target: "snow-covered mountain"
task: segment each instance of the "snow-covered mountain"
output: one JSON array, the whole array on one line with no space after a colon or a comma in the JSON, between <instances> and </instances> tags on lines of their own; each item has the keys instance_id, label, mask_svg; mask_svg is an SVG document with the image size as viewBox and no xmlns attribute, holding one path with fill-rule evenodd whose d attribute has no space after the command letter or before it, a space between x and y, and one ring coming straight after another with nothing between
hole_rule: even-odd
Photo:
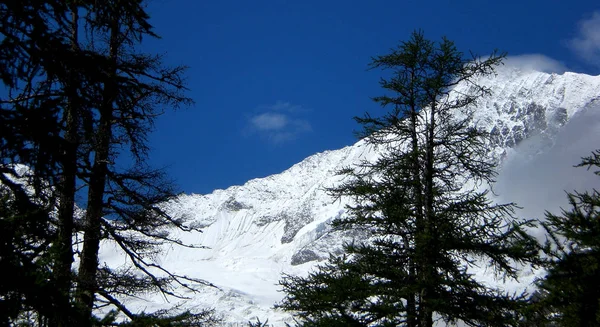
<instances>
[{"instance_id":1,"label":"snow-covered mountain","mask_svg":"<svg viewBox=\"0 0 600 327\"><path fill-rule=\"evenodd\" d=\"M168 204L168 209L174 216L190 218L195 225L202 228L203 233L180 233L179 237L186 243L202 245L208 249L196 249L173 246L168 248L156 260L172 271L210 281L219 288L205 287L199 294L186 293L191 299L182 303L186 307L214 307L233 325L246 322L253 317L268 318L272 326L282 326L288 315L271 307L283 297L276 285L283 274L304 274L331 252L335 252L350 235L341 236L330 232L329 221L344 213L344 200L335 201L325 192L325 187L333 185L341 179L335 173L338 169L375 156L376 151L362 142L341 149L315 154L279 174L252 180L241 186L234 186L205 195L183 195L176 201ZM544 209L555 210L564 198L564 191L587 186L590 174L577 177L571 166L590 151L600 146L600 77L573 73L551 74L510 66L501 68L497 77L482 79L478 82L492 88L493 94L477 104L476 123L493 134L494 146L489 149L503 164L496 189L501 201L514 201L524 207L523 214L540 217ZM135 302L140 309L150 310L173 305L176 301L166 304L163 298L157 295ZM104 245L101 261L117 266L123 262L110 245ZM528 285L539 271L524 271L520 283L508 282L504 286L509 290Z\"/></svg>"}]
</instances>

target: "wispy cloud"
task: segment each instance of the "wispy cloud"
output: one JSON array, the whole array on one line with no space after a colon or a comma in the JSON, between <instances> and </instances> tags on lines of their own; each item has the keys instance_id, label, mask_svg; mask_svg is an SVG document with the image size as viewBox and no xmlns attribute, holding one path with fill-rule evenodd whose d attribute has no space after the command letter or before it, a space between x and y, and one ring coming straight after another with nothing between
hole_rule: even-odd
<instances>
[{"instance_id":1,"label":"wispy cloud","mask_svg":"<svg viewBox=\"0 0 600 327\"><path fill-rule=\"evenodd\" d=\"M564 73L567 69L565 65L558 61L547 56L540 54L522 54L524 55L509 56L505 61L506 67L515 67L524 70L532 70L544 72L549 73Z\"/></svg>"},{"instance_id":2,"label":"wispy cloud","mask_svg":"<svg viewBox=\"0 0 600 327\"><path fill-rule=\"evenodd\" d=\"M262 105L257 107L257 112L249 117L247 134L256 134L270 142L275 144L279 144L296 139L302 134L309 132L313 129L309 121L299 116L303 113L308 111L301 106L282 101L278 101L271 105Z\"/></svg>"},{"instance_id":3,"label":"wispy cloud","mask_svg":"<svg viewBox=\"0 0 600 327\"><path fill-rule=\"evenodd\" d=\"M538 135L524 141L513 150L501 169L494 189L499 195L499 203L516 201L519 206L523 207L518 213L519 217L543 219L546 210L555 214L560 214L560 208L570 208L565 191L568 192L590 190L597 187L598 177L594 175L593 169L579 168L572 167L581 162L581 157L589 156L591 152L599 147L597 141L600 137L600 105L591 105L585 110L581 111L570 119L561 129L556 136L549 139L544 135Z\"/></svg>"},{"instance_id":4,"label":"wispy cloud","mask_svg":"<svg viewBox=\"0 0 600 327\"><path fill-rule=\"evenodd\" d=\"M285 115L271 112L266 112L268 113L263 113L258 115L251 118L251 124L257 129L263 131L267 131L280 130L286 127L288 123L288 119Z\"/></svg>"},{"instance_id":5,"label":"wispy cloud","mask_svg":"<svg viewBox=\"0 0 600 327\"><path fill-rule=\"evenodd\" d=\"M307 111L302 106L293 104L289 102L279 100L274 103L276 104L269 105L265 105L259 106L259 109L271 111L282 111L290 113L295 113Z\"/></svg>"},{"instance_id":6,"label":"wispy cloud","mask_svg":"<svg viewBox=\"0 0 600 327\"><path fill-rule=\"evenodd\" d=\"M589 63L591 63L600 66L600 11L596 11L589 17L580 21L578 24L578 32L575 37L567 42L567 44L571 50L581 58Z\"/></svg>"}]
</instances>

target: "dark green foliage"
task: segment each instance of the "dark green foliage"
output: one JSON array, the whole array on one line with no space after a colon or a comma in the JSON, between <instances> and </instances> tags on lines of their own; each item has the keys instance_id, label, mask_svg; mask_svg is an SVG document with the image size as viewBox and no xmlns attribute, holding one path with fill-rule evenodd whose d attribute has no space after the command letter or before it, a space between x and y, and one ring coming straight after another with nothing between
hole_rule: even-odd
<instances>
[{"instance_id":1,"label":"dark green foliage","mask_svg":"<svg viewBox=\"0 0 600 327\"><path fill-rule=\"evenodd\" d=\"M138 49L144 37L155 37L143 0L109 1L21 0L0 2L0 76L4 89L0 103L0 187L2 202L0 222L2 241L2 269L12 267L18 282L5 278L0 285L3 320L41 326L88 326L114 323L144 325L196 326L215 322L212 311L193 313L174 310L151 313L130 312L122 299L150 292L161 292L166 295L181 297L175 290L176 285L195 291L197 286L210 283L165 270L153 260L161 243L185 244L169 235L169 228L192 229L183 221L174 219L162 210L161 204L175 197L175 189L163 172L145 165L148 153L147 138L157 116L165 110L189 104L183 79L184 67L165 67L159 55L139 53ZM98 265L98 250L102 240L113 242L128 260L128 265L117 269ZM113 312L103 317L95 317L95 307L115 308ZM81 199L82 214L76 215L76 199ZM75 256L80 256L77 271L73 264ZM72 244L76 232L81 244Z\"/></svg>"},{"instance_id":2,"label":"dark green foliage","mask_svg":"<svg viewBox=\"0 0 600 327\"><path fill-rule=\"evenodd\" d=\"M295 312L301 326L432 326L435 316L447 322L461 322L470 326L503 326L516 325L520 318L518 313L525 301L522 295L507 294L477 281L472 274L472 268L486 266L499 277L517 278L516 264L536 259L537 243L522 230L529 222L516 220L513 215L514 204L492 204L483 188L494 181L495 163L487 154L488 135L473 124L472 118L477 99L488 94L489 90L477 84L477 77L492 74L504 56L493 53L488 59L464 58L451 41L444 38L438 43L426 40L421 32L415 32L410 39L389 54L373 58L372 67L390 70L390 76L381 80L381 85L389 94L373 99L390 110L379 118L368 114L356 120L364 126L363 136L366 143L379 150L379 157L342 170L340 174L346 177L342 184L329 190L334 196L351 198L347 216L334 220L333 227L340 230L363 230L367 237L345 246L347 256L333 259L305 278L287 276L281 282L287 296L279 306ZM458 83L467 83L470 87L459 92L452 92Z\"/></svg>"},{"instance_id":3,"label":"dark green foliage","mask_svg":"<svg viewBox=\"0 0 600 327\"><path fill-rule=\"evenodd\" d=\"M369 269L365 267L360 267L354 262L349 264L346 257L337 258L332 256L329 261L306 278L291 276L286 276L280 283L288 293L288 297L282 306L287 310L298 311L298 316L301 320L303 326L368 326L372 323L379 321L384 317L392 315L404 307L403 303L393 303L386 301L383 296L379 301L372 302L369 298L378 294L373 285L378 283L376 279L364 274L363 269ZM404 320L399 319L389 321L390 326L399 324Z\"/></svg>"},{"instance_id":4,"label":"dark green foliage","mask_svg":"<svg viewBox=\"0 0 600 327\"><path fill-rule=\"evenodd\" d=\"M600 193L596 190L588 192L576 192L568 195L570 210L563 210L559 216L551 213L546 214L546 220L543 224L550 237L544 250L548 257L547 266L547 274L544 279L538 281L539 293L533 304L534 317L548 325L554 324L558 326L600 326ZM591 156L584 158L579 167L586 167L596 169L600 168L600 150L596 150ZM595 171L595 175L600 175L600 171Z\"/></svg>"},{"instance_id":5,"label":"dark green foliage","mask_svg":"<svg viewBox=\"0 0 600 327\"><path fill-rule=\"evenodd\" d=\"M62 129L61 110L65 103L62 90L58 85L58 79L67 77L66 61L76 62L67 40L67 32L54 27L67 23L66 16L68 8L63 1L26 1L7 1L0 4L0 32L2 39L0 46L0 69L4 86L0 106L0 186L7 202L1 219L4 226L14 228L12 235L5 235L7 241L15 242L13 247L9 247L3 257L17 259L18 261L4 261L3 271L13 267L19 282L6 278L1 281L12 293L13 298L20 298L25 305L20 307L18 316L27 315L41 324L47 323L49 319L66 322L76 315L71 309L68 299L68 287L61 287L56 267L57 223L51 213L58 201L56 183L60 176L60 169L64 147L61 136ZM1 296L8 297L4 291ZM69 266L66 275L70 274Z\"/></svg>"},{"instance_id":6,"label":"dark green foliage","mask_svg":"<svg viewBox=\"0 0 600 327\"><path fill-rule=\"evenodd\" d=\"M4 188L0 193L0 265L3 271L3 280L0 284L0 325L5 326L12 322L16 321L20 314L33 308L42 311L47 315L51 315L53 308L52 302L55 291L52 286L52 277L50 268L47 263L46 253L48 252L49 245L46 240L51 233L48 229L48 209L30 202L29 197L20 195L13 196Z\"/></svg>"},{"instance_id":7,"label":"dark green foliage","mask_svg":"<svg viewBox=\"0 0 600 327\"><path fill-rule=\"evenodd\" d=\"M138 314L128 313L131 314L130 320L123 322L118 322L118 311L111 311L100 320L94 321L93 326L111 326L134 327L145 327L149 326L158 327L213 327L218 326L222 321L216 317L213 310L205 310L198 313L192 313L188 311L173 314L172 310L162 310L151 314L142 313Z\"/></svg>"},{"instance_id":8,"label":"dark green foliage","mask_svg":"<svg viewBox=\"0 0 600 327\"><path fill-rule=\"evenodd\" d=\"M268 319L264 322L263 322L258 318L257 317L255 322L249 321L248 323L248 327L267 327L271 326L268 324Z\"/></svg>"}]
</instances>

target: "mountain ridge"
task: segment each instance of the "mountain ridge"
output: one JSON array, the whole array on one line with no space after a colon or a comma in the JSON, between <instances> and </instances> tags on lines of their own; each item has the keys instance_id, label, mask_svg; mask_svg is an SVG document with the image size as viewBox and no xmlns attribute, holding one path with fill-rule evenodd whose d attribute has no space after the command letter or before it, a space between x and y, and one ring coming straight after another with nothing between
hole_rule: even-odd
<instances>
[{"instance_id":1,"label":"mountain ridge","mask_svg":"<svg viewBox=\"0 0 600 327\"><path fill-rule=\"evenodd\" d=\"M276 326L289 319L288 315L270 307L284 295L277 291L277 282L283 274L305 274L318 262L340 247L343 242L351 239L352 235L341 236L329 232L329 221L344 213L345 200L334 200L326 193L326 188L340 181L342 177L335 174L338 169L377 156L377 150L359 140L356 144L336 150L329 150L310 156L280 173L251 180L242 185L234 186L203 195L194 194L182 195L175 201L165 204L165 209L175 217L189 219L195 227L203 228L203 233L175 233L184 243L206 245L207 249L167 247L157 260L167 268L175 272L201 278L213 283L220 288L203 288L201 294L187 294L193 299L185 302L186 307L214 305L230 324L246 322L254 316L268 319ZM480 78L476 82L492 89L492 95L479 102L474 117L477 124L492 135L490 154L502 162L509 161L526 141L534 140L538 152L544 152L556 144L556 137L572 118L600 106L600 77L574 73L554 74L507 66L500 68L495 78ZM119 254L104 246L101 261L119 265ZM140 308L161 308L161 298L155 294L138 304ZM531 281L540 271L526 271L523 276L525 281ZM467 92L470 85L462 84L456 87L456 92ZM510 290L523 285L505 284Z\"/></svg>"}]
</instances>

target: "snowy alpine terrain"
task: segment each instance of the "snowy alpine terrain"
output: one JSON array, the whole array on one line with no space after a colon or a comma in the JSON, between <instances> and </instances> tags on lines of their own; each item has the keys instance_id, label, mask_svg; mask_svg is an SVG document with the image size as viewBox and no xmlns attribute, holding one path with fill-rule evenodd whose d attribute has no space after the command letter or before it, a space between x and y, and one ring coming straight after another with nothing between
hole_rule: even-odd
<instances>
[{"instance_id":1,"label":"snowy alpine terrain","mask_svg":"<svg viewBox=\"0 0 600 327\"><path fill-rule=\"evenodd\" d=\"M182 292L191 299L179 300L150 294L144 299L135 300L135 307L149 311L179 304L188 309L214 307L230 326L242 325L253 318L268 319L271 326L283 326L290 316L271 307L283 297L277 284L283 274L305 274L320 261L339 250L342 243L352 238L351 234L340 235L330 232L329 221L344 214L345 199L335 200L328 195L325 188L339 182L338 169L375 156L376 150L359 141L354 145L313 155L279 174L252 180L241 186L235 186L204 195L183 195L165 206L173 216L187 218L204 232L176 233L183 242L208 247L204 249L170 246L154 259L173 272L212 282L217 287L203 287L199 293ZM542 218L544 210L555 211L566 204L565 191L591 187L595 181L589 172L571 167L600 144L600 77L573 73L553 74L505 65L495 78L480 79L480 83L492 88L492 95L480 101L477 106L475 123L492 134L494 145L488 150L502 163L495 190L498 201L513 201L523 207L519 214L528 218ZM526 287L542 272L524 268L520 281L495 281L483 267L477 274L482 279L511 291ZM100 264L120 265L125 262L114 247L107 243L103 246ZM459 84L458 90L470 87Z\"/></svg>"}]
</instances>

